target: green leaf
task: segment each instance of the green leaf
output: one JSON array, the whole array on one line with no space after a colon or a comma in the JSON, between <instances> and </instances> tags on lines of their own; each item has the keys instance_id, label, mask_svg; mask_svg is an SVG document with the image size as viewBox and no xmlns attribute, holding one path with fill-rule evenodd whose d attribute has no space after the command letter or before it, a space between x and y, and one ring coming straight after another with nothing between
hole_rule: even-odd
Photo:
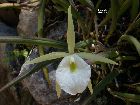
<instances>
[{"instance_id":1,"label":"green leaf","mask_svg":"<svg viewBox=\"0 0 140 105\"><path fill-rule=\"evenodd\" d=\"M140 25L140 18L138 18L135 23L135 25L134 23L135 27L139 27Z\"/></svg>"},{"instance_id":2,"label":"green leaf","mask_svg":"<svg viewBox=\"0 0 140 105\"><path fill-rule=\"evenodd\" d=\"M126 34L130 31L131 31L136 28L140 26L140 18L136 19L138 20L132 22L129 26L125 33Z\"/></svg>"},{"instance_id":3,"label":"green leaf","mask_svg":"<svg viewBox=\"0 0 140 105\"><path fill-rule=\"evenodd\" d=\"M137 16L139 9L139 0L131 0L131 11L130 9L131 16L131 20L135 19L136 15Z\"/></svg>"},{"instance_id":4,"label":"green leaf","mask_svg":"<svg viewBox=\"0 0 140 105\"><path fill-rule=\"evenodd\" d=\"M125 0L118 0L119 4L119 5L123 4Z\"/></svg>"},{"instance_id":5,"label":"green leaf","mask_svg":"<svg viewBox=\"0 0 140 105\"><path fill-rule=\"evenodd\" d=\"M114 91L109 91L113 96L121 99L125 101L136 102L136 103L140 103L140 95L135 94L125 93Z\"/></svg>"},{"instance_id":6,"label":"green leaf","mask_svg":"<svg viewBox=\"0 0 140 105\"><path fill-rule=\"evenodd\" d=\"M92 100L95 100L97 95L104 89L105 89L106 86L110 83L111 83L114 78L120 74L121 73L117 70L114 70L110 73L96 85L93 89L93 94L88 98L86 100L82 105L89 105L90 102L92 102Z\"/></svg>"},{"instance_id":7,"label":"green leaf","mask_svg":"<svg viewBox=\"0 0 140 105\"><path fill-rule=\"evenodd\" d=\"M115 59L118 61L122 61L126 60L127 61L132 60L130 61L135 60L137 59L137 58L133 56L119 56Z\"/></svg>"},{"instance_id":8,"label":"green leaf","mask_svg":"<svg viewBox=\"0 0 140 105\"><path fill-rule=\"evenodd\" d=\"M127 11L126 10L130 7L131 1L132 0L125 0L122 4L118 13L118 18L120 18L123 13Z\"/></svg>"},{"instance_id":9,"label":"green leaf","mask_svg":"<svg viewBox=\"0 0 140 105\"><path fill-rule=\"evenodd\" d=\"M96 13L98 9L102 1L103 0L98 0L96 4L95 11Z\"/></svg>"},{"instance_id":10,"label":"green leaf","mask_svg":"<svg viewBox=\"0 0 140 105\"><path fill-rule=\"evenodd\" d=\"M45 8L46 0L40 0L40 3L38 13L38 26L37 31L38 37L41 37L39 38L43 37L43 28L44 22L44 18L45 14L44 16Z\"/></svg>"},{"instance_id":11,"label":"green leaf","mask_svg":"<svg viewBox=\"0 0 140 105\"><path fill-rule=\"evenodd\" d=\"M69 2L66 0L53 0L51 1L55 4L54 7L55 8L59 11L62 11L67 12L67 10L69 6Z\"/></svg>"},{"instance_id":12,"label":"green leaf","mask_svg":"<svg viewBox=\"0 0 140 105\"><path fill-rule=\"evenodd\" d=\"M95 40L92 40L88 39L86 40L80 41L76 43L75 48L83 48L91 45Z\"/></svg>"},{"instance_id":13,"label":"green leaf","mask_svg":"<svg viewBox=\"0 0 140 105\"><path fill-rule=\"evenodd\" d=\"M52 6L56 9L58 10L56 11L64 11L66 14L67 11L68 10L59 5L54 5L56 6Z\"/></svg>"},{"instance_id":14,"label":"green leaf","mask_svg":"<svg viewBox=\"0 0 140 105\"><path fill-rule=\"evenodd\" d=\"M71 10L71 6L69 6L68 11L68 26L67 35L67 39L68 49L69 53L74 53L75 43L75 37L74 26L72 16Z\"/></svg>"},{"instance_id":15,"label":"green leaf","mask_svg":"<svg viewBox=\"0 0 140 105\"><path fill-rule=\"evenodd\" d=\"M116 21L117 19L117 17L119 6L118 0L111 0L111 11L112 17L112 21Z\"/></svg>"},{"instance_id":16,"label":"green leaf","mask_svg":"<svg viewBox=\"0 0 140 105\"><path fill-rule=\"evenodd\" d=\"M6 89L16 84L25 78L36 72L48 64L51 64L49 63L53 62L53 60L48 62L43 62L36 64L33 68L29 69L28 69L23 72L18 76L14 79L1 88L0 91L1 92Z\"/></svg>"},{"instance_id":17,"label":"green leaf","mask_svg":"<svg viewBox=\"0 0 140 105\"><path fill-rule=\"evenodd\" d=\"M76 54L85 59L87 59L92 62L97 62L108 63L117 65L117 63L116 62L102 56L100 56L96 54L88 53L80 52L82 53L78 53Z\"/></svg>"},{"instance_id":18,"label":"green leaf","mask_svg":"<svg viewBox=\"0 0 140 105\"><path fill-rule=\"evenodd\" d=\"M89 6L92 10L94 13L95 10L94 5L91 0L78 0L81 4L85 5L85 4Z\"/></svg>"},{"instance_id":19,"label":"green leaf","mask_svg":"<svg viewBox=\"0 0 140 105\"><path fill-rule=\"evenodd\" d=\"M69 55L69 53L61 52L51 52L53 53L46 54L36 58L30 61L27 61L24 63L25 65L37 63L41 62L55 59L64 57Z\"/></svg>"},{"instance_id":20,"label":"green leaf","mask_svg":"<svg viewBox=\"0 0 140 105\"><path fill-rule=\"evenodd\" d=\"M38 45L42 45L46 46L51 47L62 49L65 49L67 45L65 44L67 43L62 42L49 39L45 38L32 38L28 39L30 38L26 39L28 38L23 38L11 36L5 36L7 37L3 36L0 36L0 43L10 43L23 44Z\"/></svg>"},{"instance_id":21,"label":"green leaf","mask_svg":"<svg viewBox=\"0 0 140 105\"><path fill-rule=\"evenodd\" d=\"M67 7L68 9L69 5L69 2L66 0L52 0L52 1L54 4L62 6L66 8Z\"/></svg>"},{"instance_id":22,"label":"green leaf","mask_svg":"<svg viewBox=\"0 0 140 105\"><path fill-rule=\"evenodd\" d=\"M111 15L112 19L111 26L110 25L109 33L105 39L106 43L107 42L109 38L110 38L112 34L115 30L117 25L118 13L119 5L118 0L111 0Z\"/></svg>"},{"instance_id":23,"label":"green leaf","mask_svg":"<svg viewBox=\"0 0 140 105\"><path fill-rule=\"evenodd\" d=\"M97 55L101 56L112 59L118 57L118 53L115 49L109 48L107 50L99 53Z\"/></svg>"},{"instance_id":24,"label":"green leaf","mask_svg":"<svg viewBox=\"0 0 140 105\"><path fill-rule=\"evenodd\" d=\"M136 48L139 55L140 55L140 43L135 37L128 35L122 35L119 40L118 43L120 43L120 41L125 40L129 42L130 43L134 44L134 45Z\"/></svg>"}]
</instances>

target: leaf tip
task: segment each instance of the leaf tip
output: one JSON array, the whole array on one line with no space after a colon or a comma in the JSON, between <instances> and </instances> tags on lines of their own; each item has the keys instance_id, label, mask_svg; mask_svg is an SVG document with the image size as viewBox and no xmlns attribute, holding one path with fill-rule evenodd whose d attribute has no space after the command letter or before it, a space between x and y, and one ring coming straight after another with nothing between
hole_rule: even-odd
<instances>
[{"instance_id":1,"label":"leaf tip","mask_svg":"<svg viewBox=\"0 0 140 105\"><path fill-rule=\"evenodd\" d=\"M91 80L90 80L88 84L88 88L92 96L93 93L93 90Z\"/></svg>"},{"instance_id":2,"label":"leaf tip","mask_svg":"<svg viewBox=\"0 0 140 105\"><path fill-rule=\"evenodd\" d=\"M61 94L61 89L58 83L57 82L56 80L56 93L58 98L60 98Z\"/></svg>"}]
</instances>

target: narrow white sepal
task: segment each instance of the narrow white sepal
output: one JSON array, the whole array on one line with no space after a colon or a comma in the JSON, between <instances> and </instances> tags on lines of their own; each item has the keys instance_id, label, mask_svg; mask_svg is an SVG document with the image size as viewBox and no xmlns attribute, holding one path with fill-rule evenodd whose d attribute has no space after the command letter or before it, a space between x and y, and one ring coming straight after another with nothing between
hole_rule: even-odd
<instances>
[{"instance_id":1,"label":"narrow white sepal","mask_svg":"<svg viewBox=\"0 0 140 105\"><path fill-rule=\"evenodd\" d=\"M90 80L88 84L88 88L91 94L93 94L93 90L91 80Z\"/></svg>"},{"instance_id":2,"label":"narrow white sepal","mask_svg":"<svg viewBox=\"0 0 140 105\"><path fill-rule=\"evenodd\" d=\"M56 80L56 89L57 97L60 98L61 94L61 89L58 83L57 82Z\"/></svg>"}]
</instances>

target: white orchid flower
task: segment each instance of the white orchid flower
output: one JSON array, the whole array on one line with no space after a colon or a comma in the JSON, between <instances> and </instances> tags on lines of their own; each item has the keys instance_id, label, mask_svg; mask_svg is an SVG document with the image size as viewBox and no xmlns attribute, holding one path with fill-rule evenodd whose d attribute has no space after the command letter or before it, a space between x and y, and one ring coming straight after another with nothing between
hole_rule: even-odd
<instances>
[{"instance_id":1,"label":"white orchid flower","mask_svg":"<svg viewBox=\"0 0 140 105\"><path fill-rule=\"evenodd\" d=\"M65 91L65 92L70 94L72 95L76 95L78 93L82 93L86 88L87 87L90 80L91 74L91 70L90 65L87 64L82 58L75 54L71 55L70 55L63 58L58 67L56 71L56 80L58 84L59 84L61 89Z\"/></svg>"}]
</instances>

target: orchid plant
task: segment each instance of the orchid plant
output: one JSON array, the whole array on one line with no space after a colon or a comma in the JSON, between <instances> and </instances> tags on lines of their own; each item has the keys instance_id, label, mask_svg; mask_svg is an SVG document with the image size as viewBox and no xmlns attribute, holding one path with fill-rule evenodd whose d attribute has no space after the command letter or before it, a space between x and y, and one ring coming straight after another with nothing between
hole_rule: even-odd
<instances>
[{"instance_id":1,"label":"orchid plant","mask_svg":"<svg viewBox=\"0 0 140 105\"><path fill-rule=\"evenodd\" d=\"M104 56L92 53L80 52L75 52L75 36L74 27L71 10L71 6L69 6L68 11L68 22L67 37L68 53L64 52L52 52L48 54L42 55L30 61L31 60L26 61L23 65L24 66L26 65L38 63L32 70L28 70L19 74L19 76L18 76L3 87L0 90L0 92L15 84L28 76L39 70L47 64L42 62L52 60L56 59L61 58L63 58L58 67L56 71L56 86L57 96L60 97L61 91L61 89L68 93L72 95L76 95L77 93L81 93L88 87L91 93L93 93L92 86L90 79L91 75L91 70L90 66L85 60L85 59L92 63L100 62L104 63L117 64L117 63L109 59L104 57ZM30 39L26 39L12 38L12 41L12 42L21 43L36 43L42 44L50 42L51 44L51 40L35 40L37 39L31 41ZM3 42L7 39L8 43L11 39L9 38L1 38L1 42ZM53 44L50 46L58 47L57 44Z\"/></svg>"},{"instance_id":2,"label":"orchid plant","mask_svg":"<svg viewBox=\"0 0 140 105\"><path fill-rule=\"evenodd\" d=\"M54 52L44 55L41 56L30 61L26 61L24 65L31 64L42 62L48 60L50 60L64 57L58 66L57 70L56 71L56 89L58 97L59 97L61 92L60 91L61 89L68 93L72 95L76 95L78 93L82 93L87 87L88 86L92 94L92 88L90 79L91 75L91 68L89 64L88 65L86 61L84 61L84 59L88 59L90 62L94 62L98 61L100 62L113 64L117 64L117 63L109 59L102 56L97 55L92 53L88 53L82 52L78 53L74 52L75 46L75 35L73 22L71 10L71 6L69 6L68 11L68 24L67 35L68 53L64 52ZM91 85L88 85L89 84ZM58 88L59 87L61 88Z\"/></svg>"},{"instance_id":3,"label":"orchid plant","mask_svg":"<svg viewBox=\"0 0 140 105\"><path fill-rule=\"evenodd\" d=\"M37 63L31 69L27 69L19 74L17 77L10 81L0 89L0 92L12 86L34 73L40 70L43 70L44 76L49 86L49 76L47 71L44 67L59 58L62 58L56 70L56 93L59 98L61 94L61 90L63 90L67 93L74 95L78 93L81 93L88 87L92 95L86 99L81 101L84 101L82 105L88 105L95 100L97 95L99 95L101 91L106 90L113 96L121 99L131 105L131 102L140 103L140 96L135 92L139 92L137 88L139 88L137 72L139 65L139 58L137 54L140 54L139 30L140 20L140 15L139 10L140 5L139 0L111 0L107 1L108 5L104 5L104 1L100 0L96 2L89 0L75 0L77 1L69 0L50 0L50 2L54 4L50 6L47 0L41 0L40 4L37 9L39 8L38 15L38 38L27 38L11 36L4 35L0 36L0 43L9 43L33 45L37 45L40 57L38 57L30 61L26 61L22 67L23 68L27 65ZM49 26L43 27L45 13L54 14L54 9L58 11L62 11L69 14L68 15L67 43L62 41L63 40L58 41L50 39L43 38L43 30ZM74 17L77 22L78 29L77 33L83 36L83 40L75 42L75 37L74 26L72 17ZM19 4L15 5L8 3L0 3L0 9L10 8L14 8L19 10L20 6ZM51 47L63 50L64 52L53 52L44 55L44 46ZM107 15L106 13L101 16L101 14L97 14L102 6L107 9ZM52 22L53 18L50 14L49 21L46 17L48 24ZM94 68L94 72L96 72L98 76L97 79L91 72ZM92 86L90 78L92 74L94 78L93 86ZM121 73L128 75L122 79L123 74L118 77L117 76ZM16 51L13 53L18 56L20 54ZM115 61L119 62L119 66L113 66L118 63L114 62ZM73 8L73 13L71 13L71 5ZM95 43L99 41L103 41L103 44L99 42L100 43ZM126 84L126 81L122 82L123 79L128 80ZM88 49L90 53L84 52ZM137 52L132 48L134 47L136 48ZM125 91L121 89L122 87L126 89ZM107 94L102 94L110 98ZM106 48L103 46L105 45L109 46ZM100 64L102 63L110 63L108 64ZM107 86L112 82L112 85ZM128 47L126 51L125 47ZM113 61L109 59L115 59ZM130 60L132 62L126 62ZM114 88L115 85L118 88ZM100 66L97 65L99 62ZM133 76L130 75L132 72ZM132 44L134 46L129 46ZM132 90L128 92L127 90ZM100 68L96 68L97 66ZM45 12L43 11L48 10ZM99 70L99 72L96 71Z\"/></svg>"}]
</instances>

